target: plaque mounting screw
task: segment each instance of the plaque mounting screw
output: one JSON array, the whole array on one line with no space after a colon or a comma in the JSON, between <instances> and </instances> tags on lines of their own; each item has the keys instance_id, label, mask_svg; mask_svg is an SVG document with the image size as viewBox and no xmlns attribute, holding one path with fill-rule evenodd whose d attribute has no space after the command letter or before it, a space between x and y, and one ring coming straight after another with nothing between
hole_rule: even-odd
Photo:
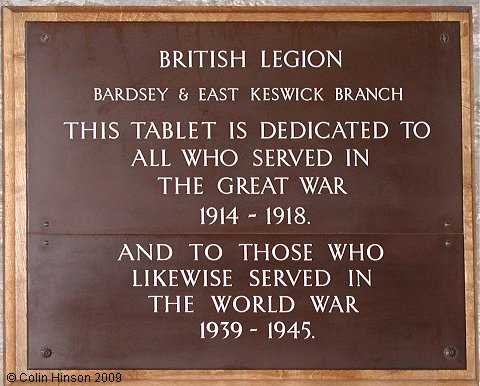
<instances>
[{"instance_id":1,"label":"plaque mounting screw","mask_svg":"<svg viewBox=\"0 0 480 386\"><path fill-rule=\"evenodd\" d=\"M48 246L50 244L49 240L44 240L43 244L46 246Z\"/></svg>"},{"instance_id":2,"label":"plaque mounting screw","mask_svg":"<svg viewBox=\"0 0 480 386\"><path fill-rule=\"evenodd\" d=\"M43 226L47 228L48 227L50 226L50 223L47 221L46 220L43 224Z\"/></svg>"},{"instance_id":3,"label":"plaque mounting screw","mask_svg":"<svg viewBox=\"0 0 480 386\"><path fill-rule=\"evenodd\" d=\"M445 246L448 248L450 248L452 246L452 242L450 240L446 240L445 242Z\"/></svg>"},{"instance_id":4,"label":"plaque mounting screw","mask_svg":"<svg viewBox=\"0 0 480 386\"><path fill-rule=\"evenodd\" d=\"M456 355L456 351L454 347L448 346L443 351L444 356L448 359L451 359L455 357Z\"/></svg>"},{"instance_id":5,"label":"plaque mounting screw","mask_svg":"<svg viewBox=\"0 0 480 386\"><path fill-rule=\"evenodd\" d=\"M40 352L43 358L50 358L52 356L53 352L50 348L46 347L42 348L41 352Z\"/></svg>"},{"instance_id":6,"label":"plaque mounting screw","mask_svg":"<svg viewBox=\"0 0 480 386\"><path fill-rule=\"evenodd\" d=\"M445 222L444 225L445 229L450 229L451 227L451 223L447 222Z\"/></svg>"},{"instance_id":7,"label":"plaque mounting screw","mask_svg":"<svg viewBox=\"0 0 480 386\"><path fill-rule=\"evenodd\" d=\"M40 40L43 44L47 44L49 43L51 39L49 34L45 33L40 36Z\"/></svg>"},{"instance_id":8,"label":"plaque mounting screw","mask_svg":"<svg viewBox=\"0 0 480 386\"><path fill-rule=\"evenodd\" d=\"M440 35L440 41L444 44L448 42L449 40L449 35L445 32Z\"/></svg>"}]
</instances>

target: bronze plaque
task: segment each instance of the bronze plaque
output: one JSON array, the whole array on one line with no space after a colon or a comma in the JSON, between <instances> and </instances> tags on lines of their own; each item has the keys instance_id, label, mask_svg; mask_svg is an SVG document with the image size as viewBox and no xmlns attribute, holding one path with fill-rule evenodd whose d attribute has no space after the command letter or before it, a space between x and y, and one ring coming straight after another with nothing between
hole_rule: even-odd
<instances>
[{"instance_id":1,"label":"bronze plaque","mask_svg":"<svg viewBox=\"0 0 480 386\"><path fill-rule=\"evenodd\" d=\"M42 369L466 369L462 176L462 139L459 22L293 22L43 23L27 23L26 48L28 261L28 367ZM40 352L46 346L54 352L47 359ZM187 286L193 275L199 280Z\"/></svg>"}]
</instances>

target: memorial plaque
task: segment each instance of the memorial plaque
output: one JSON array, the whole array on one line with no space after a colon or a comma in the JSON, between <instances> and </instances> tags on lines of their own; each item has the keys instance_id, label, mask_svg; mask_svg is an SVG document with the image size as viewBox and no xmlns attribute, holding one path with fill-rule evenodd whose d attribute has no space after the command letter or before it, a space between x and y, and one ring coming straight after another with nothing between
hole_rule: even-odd
<instances>
[{"instance_id":1,"label":"memorial plaque","mask_svg":"<svg viewBox=\"0 0 480 386\"><path fill-rule=\"evenodd\" d=\"M15 244L6 240L6 274L11 251L20 250L16 279L26 302L22 327L29 338L22 348L24 364L32 373L94 376L90 369L117 369L104 374L138 379L134 370L148 370L147 379L165 378L165 369L180 377L220 370L224 377L284 377L338 378L341 370L353 371L349 378L474 379L473 276L468 17L466 10L412 12L407 18L400 10L346 15L315 9L284 10L282 15L256 14L248 8L242 13L229 10L154 13L147 21L144 13L81 14L55 13L24 19L24 126L10 137L6 120L6 201L14 191L18 205L5 216L15 220ZM9 149L20 151L14 164L8 163ZM12 165L16 166L14 182L7 182Z\"/></svg>"}]
</instances>

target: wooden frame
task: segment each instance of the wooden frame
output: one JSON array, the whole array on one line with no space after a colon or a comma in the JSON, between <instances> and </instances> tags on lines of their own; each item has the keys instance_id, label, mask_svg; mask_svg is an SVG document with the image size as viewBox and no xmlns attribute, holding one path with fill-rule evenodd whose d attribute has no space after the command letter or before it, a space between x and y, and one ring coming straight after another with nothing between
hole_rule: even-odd
<instances>
[{"instance_id":1,"label":"wooden frame","mask_svg":"<svg viewBox=\"0 0 480 386\"><path fill-rule=\"evenodd\" d=\"M122 383L130 384L132 380L145 380L141 384L161 383L190 385L193 379L204 385L233 383L237 385L247 384L247 380L259 380L254 384L277 384L279 379L289 380L288 385L307 384L307 379L316 384L350 385L365 385L374 380L381 380L381 385L416 385L423 384L474 385L477 378L475 304L474 246L472 168L472 74L471 63L472 53L471 10L467 8L425 7L372 8L262 7L217 8L103 7L98 8L80 7L9 7L3 9L3 59L4 113L3 117L4 233L4 364L5 373L28 374L52 372L27 370L27 322L26 215L25 102L25 23L31 21L79 22L88 21L298 21L454 21L460 22L461 48L463 165L463 188L467 346L467 370L429 370L409 371L357 370L334 371L262 370L251 371L227 370L183 371L175 370L156 371L123 370ZM92 374L96 371L71 371L62 370L63 374Z\"/></svg>"}]
</instances>

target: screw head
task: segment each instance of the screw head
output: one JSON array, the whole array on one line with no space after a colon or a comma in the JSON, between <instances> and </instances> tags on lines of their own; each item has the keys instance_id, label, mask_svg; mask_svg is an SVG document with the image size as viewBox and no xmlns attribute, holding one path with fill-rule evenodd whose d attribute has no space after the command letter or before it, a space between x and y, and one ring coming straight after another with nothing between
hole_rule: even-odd
<instances>
[{"instance_id":1,"label":"screw head","mask_svg":"<svg viewBox=\"0 0 480 386\"><path fill-rule=\"evenodd\" d=\"M444 348L443 352L444 356L448 359L451 359L455 357L456 355L456 349L453 347L449 346L445 348Z\"/></svg>"},{"instance_id":2,"label":"screw head","mask_svg":"<svg viewBox=\"0 0 480 386\"><path fill-rule=\"evenodd\" d=\"M49 34L45 33L40 36L40 41L44 44L48 44L51 40L51 38Z\"/></svg>"},{"instance_id":3,"label":"screw head","mask_svg":"<svg viewBox=\"0 0 480 386\"><path fill-rule=\"evenodd\" d=\"M449 222L445 222L444 225L445 230L446 229L450 229L451 227L451 223Z\"/></svg>"},{"instance_id":4,"label":"screw head","mask_svg":"<svg viewBox=\"0 0 480 386\"><path fill-rule=\"evenodd\" d=\"M444 44L448 42L449 40L449 35L447 33L443 32L440 36L440 41Z\"/></svg>"},{"instance_id":5,"label":"screw head","mask_svg":"<svg viewBox=\"0 0 480 386\"><path fill-rule=\"evenodd\" d=\"M445 242L445 246L448 248L450 248L452 246L452 242L450 240L446 240Z\"/></svg>"},{"instance_id":6,"label":"screw head","mask_svg":"<svg viewBox=\"0 0 480 386\"><path fill-rule=\"evenodd\" d=\"M46 247L47 246L50 244L49 240L44 240L43 243Z\"/></svg>"},{"instance_id":7,"label":"screw head","mask_svg":"<svg viewBox=\"0 0 480 386\"><path fill-rule=\"evenodd\" d=\"M50 225L51 224L47 221L46 220L43 224L44 227L49 227Z\"/></svg>"},{"instance_id":8,"label":"screw head","mask_svg":"<svg viewBox=\"0 0 480 386\"><path fill-rule=\"evenodd\" d=\"M42 348L41 352L40 352L43 358L50 358L52 356L53 352L50 348L46 347Z\"/></svg>"}]
</instances>

